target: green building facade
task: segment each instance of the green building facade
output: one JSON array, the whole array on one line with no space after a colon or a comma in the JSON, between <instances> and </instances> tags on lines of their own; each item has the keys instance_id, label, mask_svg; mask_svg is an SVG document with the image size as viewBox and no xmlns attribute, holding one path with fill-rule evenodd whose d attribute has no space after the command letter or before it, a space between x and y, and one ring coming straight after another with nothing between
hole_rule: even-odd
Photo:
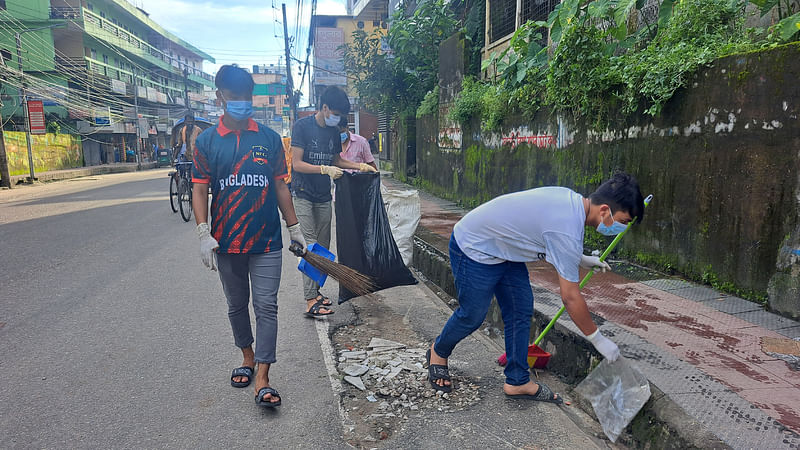
<instances>
[{"instance_id":1,"label":"green building facade","mask_svg":"<svg viewBox=\"0 0 800 450\"><path fill-rule=\"evenodd\" d=\"M5 64L0 69L2 80L0 91L4 129L8 131L25 131L20 87L25 86L28 99L43 100L49 131L72 134L83 139L83 164L91 165L125 160L125 148L137 149L137 131L144 151L138 157L141 161L152 157L152 145L167 146L173 122L191 111L194 115L207 117L209 111L217 109L208 100L204 90L214 86L213 77L202 71L203 61L215 62L212 57L166 30L150 18L147 13L124 0L6 0L0 7L0 52ZM18 70L17 47L22 55L22 73Z\"/></svg>"}]
</instances>

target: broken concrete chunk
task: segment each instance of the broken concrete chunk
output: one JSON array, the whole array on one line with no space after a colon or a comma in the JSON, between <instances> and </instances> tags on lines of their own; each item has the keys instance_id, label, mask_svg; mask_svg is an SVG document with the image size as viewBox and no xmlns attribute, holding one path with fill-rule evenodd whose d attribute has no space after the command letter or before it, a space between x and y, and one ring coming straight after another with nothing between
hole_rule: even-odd
<instances>
[{"instance_id":1,"label":"broken concrete chunk","mask_svg":"<svg viewBox=\"0 0 800 450\"><path fill-rule=\"evenodd\" d=\"M343 378L349 383L358 388L360 390L365 392L366 388L362 381L360 377L346 376Z\"/></svg>"},{"instance_id":2,"label":"broken concrete chunk","mask_svg":"<svg viewBox=\"0 0 800 450\"><path fill-rule=\"evenodd\" d=\"M391 369L390 373L385 376L385 379L392 379L395 377L403 370L402 367L395 367Z\"/></svg>"},{"instance_id":3,"label":"broken concrete chunk","mask_svg":"<svg viewBox=\"0 0 800 450\"><path fill-rule=\"evenodd\" d=\"M369 369L368 367L363 365L354 364L345 368L344 371L347 375L354 377L358 377L366 373Z\"/></svg>"},{"instance_id":4,"label":"broken concrete chunk","mask_svg":"<svg viewBox=\"0 0 800 450\"><path fill-rule=\"evenodd\" d=\"M422 373L426 372L426 371L421 363L416 363L412 364L407 362L400 366L400 367L413 373Z\"/></svg>"},{"instance_id":5,"label":"broken concrete chunk","mask_svg":"<svg viewBox=\"0 0 800 450\"><path fill-rule=\"evenodd\" d=\"M371 348L374 351L378 351L379 348L382 351L405 348L406 347L404 344L384 339L378 338L373 337L370 342L367 348Z\"/></svg>"},{"instance_id":6,"label":"broken concrete chunk","mask_svg":"<svg viewBox=\"0 0 800 450\"><path fill-rule=\"evenodd\" d=\"M361 359L366 358L367 355L365 351L344 351L346 352L342 352L340 356L345 358L346 359Z\"/></svg>"}]
</instances>

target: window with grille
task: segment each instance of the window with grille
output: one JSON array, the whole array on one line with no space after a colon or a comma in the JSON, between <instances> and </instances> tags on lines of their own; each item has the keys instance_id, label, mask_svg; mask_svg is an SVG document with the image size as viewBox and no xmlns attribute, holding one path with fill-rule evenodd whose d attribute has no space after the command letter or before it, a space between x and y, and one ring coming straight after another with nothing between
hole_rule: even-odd
<instances>
[{"instance_id":1,"label":"window with grille","mask_svg":"<svg viewBox=\"0 0 800 450\"><path fill-rule=\"evenodd\" d=\"M657 23L658 19L659 11L661 2L657 0L647 0L645 4L640 11L641 22L639 26L652 26Z\"/></svg>"},{"instance_id":2,"label":"window with grille","mask_svg":"<svg viewBox=\"0 0 800 450\"><path fill-rule=\"evenodd\" d=\"M521 23L526 23L529 21L547 21L550 14L555 8L559 2L559 0L523 0L522 2ZM547 45L548 38L546 29L542 29L542 39L538 41L540 45L545 46Z\"/></svg>"},{"instance_id":3,"label":"window with grille","mask_svg":"<svg viewBox=\"0 0 800 450\"><path fill-rule=\"evenodd\" d=\"M514 32L516 23L516 0L494 0L490 2L490 35L489 37L490 43L494 42Z\"/></svg>"}]
</instances>

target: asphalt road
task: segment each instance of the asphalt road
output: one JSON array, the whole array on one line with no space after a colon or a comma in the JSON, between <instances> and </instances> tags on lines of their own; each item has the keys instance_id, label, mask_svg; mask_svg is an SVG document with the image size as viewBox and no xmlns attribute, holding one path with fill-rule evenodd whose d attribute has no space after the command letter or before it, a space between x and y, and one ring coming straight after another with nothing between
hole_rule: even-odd
<instances>
[{"instance_id":1,"label":"asphalt road","mask_svg":"<svg viewBox=\"0 0 800 450\"><path fill-rule=\"evenodd\" d=\"M193 223L185 223L169 210L167 169L137 173L97 176L0 192L0 380L0 441L3 448L83 448L200 447L333 448L344 447L338 404L326 371L315 321L304 320L299 272L285 268L297 261L286 252L280 293L278 362L271 371L272 384L283 395L283 405L273 412L255 406L253 388L235 389L229 385L230 370L241 363L240 352L234 347L219 278L200 264Z\"/></svg>"}]
</instances>

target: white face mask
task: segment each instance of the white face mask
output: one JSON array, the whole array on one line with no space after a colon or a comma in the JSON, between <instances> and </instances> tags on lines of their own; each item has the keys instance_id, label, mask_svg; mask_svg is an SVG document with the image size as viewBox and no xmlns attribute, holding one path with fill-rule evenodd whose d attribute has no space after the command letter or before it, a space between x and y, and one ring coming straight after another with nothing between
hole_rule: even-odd
<instances>
[{"instance_id":1,"label":"white face mask","mask_svg":"<svg viewBox=\"0 0 800 450\"><path fill-rule=\"evenodd\" d=\"M328 117L325 118L325 122L326 126L331 127L338 127L341 118L338 116L331 113Z\"/></svg>"}]
</instances>

